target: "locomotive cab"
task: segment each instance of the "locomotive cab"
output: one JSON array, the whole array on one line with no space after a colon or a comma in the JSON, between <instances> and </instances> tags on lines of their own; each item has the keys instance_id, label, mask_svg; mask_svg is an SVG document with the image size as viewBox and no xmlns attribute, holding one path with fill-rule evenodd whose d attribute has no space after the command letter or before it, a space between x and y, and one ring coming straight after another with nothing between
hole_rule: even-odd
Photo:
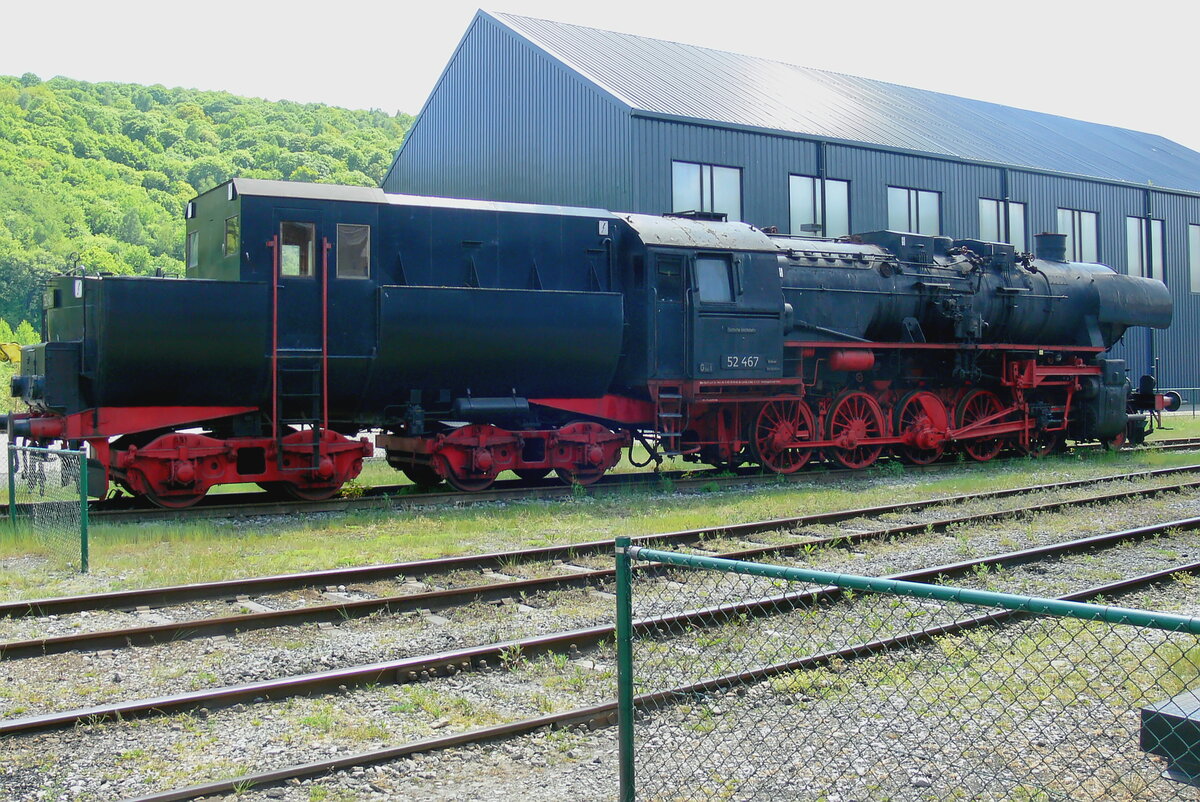
<instances>
[{"instance_id":1,"label":"locomotive cab","mask_svg":"<svg viewBox=\"0 0 1200 802\"><path fill-rule=\"evenodd\" d=\"M777 261L778 248L761 232L749 225L717 223L678 218L628 215L624 218L635 231L645 252L634 257L648 267L644 283L637 277L627 289L631 325L645 332L640 338L644 352L644 378L652 382L727 382L776 378L782 374L783 307Z\"/></svg>"}]
</instances>

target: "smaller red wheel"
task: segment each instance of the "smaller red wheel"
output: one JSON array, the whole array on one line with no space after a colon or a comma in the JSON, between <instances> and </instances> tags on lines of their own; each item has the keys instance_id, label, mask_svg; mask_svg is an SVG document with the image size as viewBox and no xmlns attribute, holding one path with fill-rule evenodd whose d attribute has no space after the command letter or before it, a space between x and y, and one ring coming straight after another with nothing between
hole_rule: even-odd
<instances>
[{"instance_id":1,"label":"smaller red wheel","mask_svg":"<svg viewBox=\"0 0 1200 802\"><path fill-rule=\"evenodd\" d=\"M814 440L815 419L805 400L773 400L764 404L756 419L751 439L753 451L762 466L774 472L784 474L794 473L804 466L813 455L813 449L805 444Z\"/></svg>"},{"instance_id":2,"label":"smaller red wheel","mask_svg":"<svg viewBox=\"0 0 1200 802\"><path fill-rule=\"evenodd\" d=\"M1049 432L1042 430L1035 430L1030 433L1028 443L1021 443L1021 449L1028 455L1037 458L1046 457L1060 449L1063 443L1061 432L1055 431Z\"/></svg>"},{"instance_id":3,"label":"smaller red wheel","mask_svg":"<svg viewBox=\"0 0 1200 802\"><path fill-rule=\"evenodd\" d=\"M159 494L152 490L147 490L144 497L154 505L164 509L185 509L195 505L204 497L206 493L170 494Z\"/></svg>"},{"instance_id":4,"label":"smaller red wheel","mask_svg":"<svg viewBox=\"0 0 1200 802\"><path fill-rule=\"evenodd\" d=\"M282 492L294 499L304 501L322 501L335 497L341 490L342 484L327 486L303 487L286 481L281 483Z\"/></svg>"},{"instance_id":5,"label":"smaller red wheel","mask_svg":"<svg viewBox=\"0 0 1200 802\"><path fill-rule=\"evenodd\" d=\"M924 465L937 461L944 452L946 431L948 427L948 415L942 400L932 393L925 391L914 391L904 396L896 407L895 420L895 433L906 439L906 444L897 447L896 452L901 459L912 464Z\"/></svg>"},{"instance_id":6,"label":"smaller red wheel","mask_svg":"<svg viewBox=\"0 0 1200 802\"><path fill-rule=\"evenodd\" d=\"M864 392L849 392L839 397L830 408L826 422L826 437L839 445L829 451L830 455L844 466L853 469L866 468L875 462L883 451L883 445L871 445L871 440L884 436L884 418L881 407L874 397Z\"/></svg>"},{"instance_id":7,"label":"smaller red wheel","mask_svg":"<svg viewBox=\"0 0 1200 802\"><path fill-rule=\"evenodd\" d=\"M436 458L442 460L442 466L445 470L447 480L451 486L462 492L479 492L485 490L495 482L495 475L472 475L465 473L457 473L443 455Z\"/></svg>"},{"instance_id":8,"label":"smaller red wheel","mask_svg":"<svg viewBox=\"0 0 1200 802\"><path fill-rule=\"evenodd\" d=\"M981 389L974 389L963 396L957 405L955 415L956 427L960 429L997 416L1005 409L997 394ZM989 437L983 438L963 439L960 446L968 456L977 461L984 462L992 459L1002 451L1006 443L1006 438ZM992 423L1001 422L997 417Z\"/></svg>"},{"instance_id":9,"label":"smaller red wheel","mask_svg":"<svg viewBox=\"0 0 1200 802\"><path fill-rule=\"evenodd\" d=\"M603 477L606 469L589 466L577 466L573 469L555 469L556 476L565 483L573 485L588 486L595 484Z\"/></svg>"},{"instance_id":10,"label":"smaller red wheel","mask_svg":"<svg viewBox=\"0 0 1200 802\"><path fill-rule=\"evenodd\" d=\"M431 488L436 486L444 480L431 465L423 465L409 464L400 469L404 476L406 477L415 485L422 488Z\"/></svg>"},{"instance_id":11,"label":"smaller red wheel","mask_svg":"<svg viewBox=\"0 0 1200 802\"><path fill-rule=\"evenodd\" d=\"M1123 431L1113 437L1102 441L1102 444L1105 450L1120 450L1126 446L1127 439L1126 432Z\"/></svg>"}]
</instances>

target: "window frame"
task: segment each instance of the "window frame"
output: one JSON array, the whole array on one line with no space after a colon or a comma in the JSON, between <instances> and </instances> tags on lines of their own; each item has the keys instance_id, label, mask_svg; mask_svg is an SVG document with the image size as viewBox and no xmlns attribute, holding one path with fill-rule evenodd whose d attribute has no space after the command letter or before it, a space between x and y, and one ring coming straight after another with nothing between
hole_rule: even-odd
<instances>
[{"instance_id":1,"label":"window frame","mask_svg":"<svg viewBox=\"0 0 1200 802\"><path fill-rule=\"evenodd\" d=\"M1099 263L1101 259L1100 242L1100 217L1098 212L1067 207L1056 207L1056 229L1062 229L1062 216L1065 211L1070 215L1069 231L1058 230L1058 233L1067 235L1066 246L1066 255L1069 261L1087 263ZM1082 239L1084 215L1090 215L1094 221L1093 231L1094 237L1092 244L1092 258L1088 259L1080 241Z\"/></svg>"},{"instance_id":2,"label":"window frame","mask_svg":"<svg viewBox=\"0 0 1200 802\"><path fill-rule=\"evenodd\" d=\"M1200 295L1200 223L1189 223L1187 227L1189 268L1189 291Z\"/></svg>"},{"instance_id":3,"label":"window frame","mask_svg":"<svg viewBox=\"0 0 1200 802\"><path fill-rule=\"evenodd\" d=\"M1150 278L1165 282L1165 233L1163 220L1151 217L1126 215L1126 266L1128 274L1146 278ZM1148 243L1151 249L1150 264L1146 265L1146 251Z\"/></svg>"},{"instance_id":4,"label":"window frame","mask_svg":"<svg viewBox=\"0 0 1200 802\"><path fill-rule=\"evenodd\" d=\"M185 267L189 269L199 268L199 230L194 230L187 233L186 242Z\"/></svg>"},{"instance_id":5,"label":"window frame","mask_svg":"<svg viewBox=\"0 0 1200 802\"><path fill-rule=\"evenodd\" d=\"M293 279L316 279L316 223L308 221L282 220L279 223L279 277ZM284 250L285 246L284 227L289 225L302 227L310 231L308 255L309 273L284 273Z\"/></svg>"},{"instance_id":6,"label":"window frame","mask_svg":"<svg viewBox=\"0 0 1200 802\"><path fill-rule=\"evenodd\" d=\"M741 294L739 267L739 261L733 258L733 254L725 253L712 253L703 252L697 253L692 262L692 285L695 289L695 295L697 303L707 306L731 306L736 304ZM705 297L704 292L706 286L701 276L701 262L718 263L724 265L728 297L717 299Z\"/></svg>"},{"instance_id":7,"label":"window frame","mask_svg":"<svg viewBox=\"0 0 1200 802\"><path fill-rule=\"evenodd\" d=\"M686 280L687 265L683 255L674 253L659 253L655 256L653 293L658 304L669 303L682 305L687 291ZM664 287L674 290L670 295L664 295L663 291ZM670 283L664 284L663 276L671 277Z\"/></svg>"},{"instance_id":8,"label":"window frame","mask_svg":"<svg viewBox=\"0 0 1200 802\"><path fill-rule=\"evenodd\" d=\"M372 233L370 224L356 223L338 223L335 230L336 238L335 250L336 266L335 274L337 278L342 278L358 280L371 280L371 263ZM342 252L342 228L365 228L367 232L367 237L365 249L366 262L365 267L365 272L361 274L343 274L342 269L343 265Z\"/></svg>"},{"instance_id":9,"label":"window frame","mask_svg":"<svg viewBox=\"0 0 1200 802\"><path fill-rule=\"evenodd\" d=\"M224 258L237 255L240 249L240 215L236 214L229 217L225 218L224 233L222 243L222 253ZM230 242L231 228L235 243L232 249L230 247Z\"/></svg>"},{"instance_id":10,"label":"window frame","mask_svg":"<svg viewBox=\"0 0 1200 802\"><path fill-rule=\"evenodd\" d=\"M788 173L789 231L792 236L812 236L828 238L847 236L851 233L850 180L806 175L797 173ZM801 224L800 229L805 225L817 226L820 233L806 232L798 230L796 180L801 179L808 182L808 191L811 195L814 221L811 223ZM830 183L844 186L844 209L845 231L841 233L833 233L829 231Z\"/></svg>"},{"instance_id":11,"label":"window frame","mask_svg":"<svg viewBox=\"0 0 1200 802\"><path fill-rule=\"evenodd\" d=\"M724 213L728 222L742 222L744 214L744 174L743 167L678 159L671 159L671 211L677 213L691 211L710 214ZM714 170L728 170L735 171L737 180L737 207L736 214L716 209L716 181ZM680 208L681 204L677 202L676 189L679 183L676 173L676 165L693 167L697 167L698 195L700 208ZM706 173L707 178L708 198L705 197Z\"/></svg>"},{"instance_id":12,"label":"window frame","mask_svg":"<svg viewBox=\"0 0 1200 802\"><path fill-rule=\"evenodd\" d=\"M979 226L979 238L983 241L993 241L1010 244L1020 252L1028 251L1027 224L1027 204L1022 201L1009 200L981 197L978 200ZM984 203L993 204L997 237L991 240L984 235ZM1012 237L1013 223L1014 219L1019 219L1020 223L1021 239L1020 243L1010 241ZM1013 214L1013 206L1020 207L1019 217ZM1007 227L1009 239L1005 239L1005 231Z\"/></svg>"},{"instance_id":13,"label":"window frame","mask_svg":"<svg viewBox=\"0 0 1200 802\"><path fill-rule=\"evenodd\" d=\"M887 207L888 229L925 236L941 236L942 229L941 198L941 191L891 185L887 185ZM922 212L922 196L931 196L936 204L936 231L920 231ZM894 192L905 192L905 215L907 222L905 229L894 229L892 225L893 211L892 201Z\"/></svg>"}]
</instances>

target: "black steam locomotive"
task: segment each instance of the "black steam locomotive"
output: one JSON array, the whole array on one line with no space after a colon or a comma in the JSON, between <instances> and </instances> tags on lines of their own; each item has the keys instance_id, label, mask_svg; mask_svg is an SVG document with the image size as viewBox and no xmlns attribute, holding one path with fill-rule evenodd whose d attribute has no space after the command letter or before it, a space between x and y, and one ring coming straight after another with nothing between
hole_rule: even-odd
<instances>
[{"instance_id":1,"label":"black steam locomotive","mask_svg":"<svg viewBox=\"0 0 1200 802\"><path fill-rule=\"evenodd\" d=\"M187 208L187 279L70 275L52 279L45 295L44 344L25 347L13 390L32 410L8 422L19 437L88 443L97 494L111 482L164 506L187 506L217 483L249 482L304 498L328 497L360 472L362 459L380 447L392 465L423 486L446 480L462 490L485 489L501 471L589 484L618 462L622 449L641 441L654 458L670 455L718 466L754 463L789 474L819 455L858 469L889 452L915 464L937 460L948 447L985 461L1007 447L1044 454L1070 439L1118 442L1131 427L1125 365L1103 355L1129 326L1167 327L1172 299L1160 282L1115 273L1102 265L1065 262L1062 235L1040 235L1037 258L1003 244L883 231L835 241L773 236L746 224L579 209L388 195L377 189L236 179L197 197ZM1144 385L1136 403L1154 410L1171 402ZM366 429L379 430L374 444L355 437Z\"/></svg>"}]
</instances>

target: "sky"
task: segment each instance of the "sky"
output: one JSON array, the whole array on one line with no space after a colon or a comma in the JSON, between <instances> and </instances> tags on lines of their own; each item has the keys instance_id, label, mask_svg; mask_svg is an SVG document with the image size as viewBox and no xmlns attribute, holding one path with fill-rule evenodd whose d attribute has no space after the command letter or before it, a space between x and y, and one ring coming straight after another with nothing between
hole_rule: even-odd
<instances>
[{"instance_id":1,"label":"sky","mask_svg":"<svg viewBox=\"0 0 1200 802\"><path fill-rule=\"evenodd\" d=\"M1200 108L1195 92L1200 74L1200 3L1195 0L1038 0L886 0L743 0L730 4L612 0L587 3L541 0L428 0L423 1L206 0L197 3L139 0L0 2L0 74L62 75L86 81L117 81L229 91L234 94L417 114L478 8L547 19L731 51L1159 134L1200 152Z\"/></svg>"}]
</instances>

